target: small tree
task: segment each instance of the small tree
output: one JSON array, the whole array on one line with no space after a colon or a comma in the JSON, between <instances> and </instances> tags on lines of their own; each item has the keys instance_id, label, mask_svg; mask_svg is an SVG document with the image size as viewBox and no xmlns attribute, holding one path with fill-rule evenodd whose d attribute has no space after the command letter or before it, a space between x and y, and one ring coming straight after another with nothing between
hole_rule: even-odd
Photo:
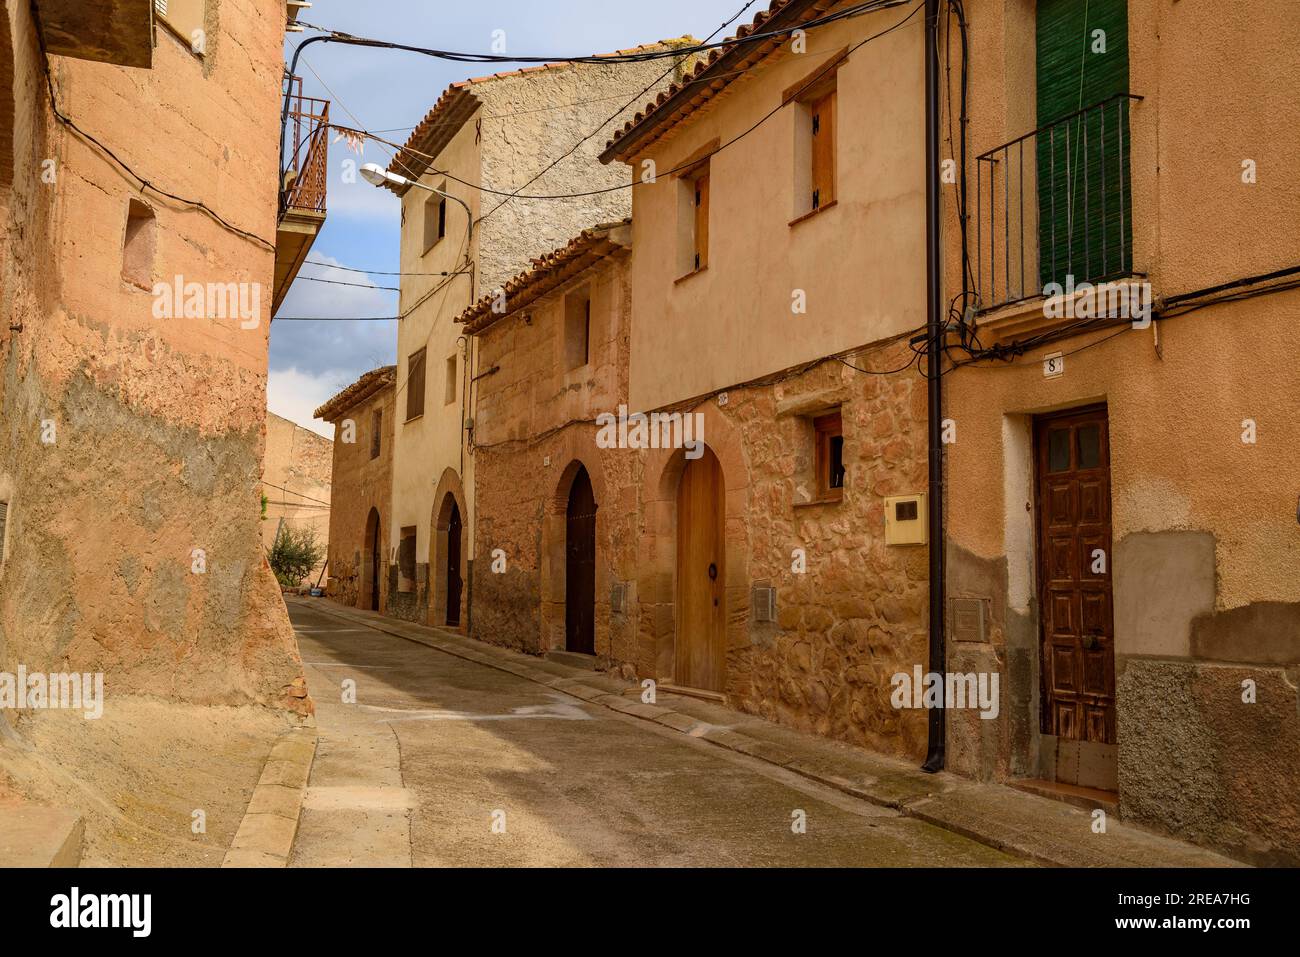
<instances>
[{"instance_id":1,"label":"small tree","mask_svg":"<svg viewBox=\"0 0 1300 957\"><path fill-rule=\"evenodd\" d=\"M294 528L285 523L279 530L268 555L268 561L280 585L286 588L297 588L301 582L324 557L325 549L318 543L315 530L309 526Z\"/></svg>"}]
</instances>

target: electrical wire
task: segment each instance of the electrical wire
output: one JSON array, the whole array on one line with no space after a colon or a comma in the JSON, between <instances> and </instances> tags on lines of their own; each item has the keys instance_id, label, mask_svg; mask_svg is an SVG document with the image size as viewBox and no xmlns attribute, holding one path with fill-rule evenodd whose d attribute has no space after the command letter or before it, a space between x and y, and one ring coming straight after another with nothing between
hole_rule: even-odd
<instances>
[{"instance_id":1,"label":"electrical wire","mask_svg":"<svg viewBox=\"0 0 1300 957\"><path fill-rule=\"evenodd\" d=\"M275 244L250 231L240 228L202 201L191 199L163 189L139 173L116 153L99 139L84 129L60 109L49 64L49 55L45 47L44 32L39 19L39 10L33 5L33 15L37 21L36 33L41 54L41 62L48 90L51 110L56 120L96 147L126 173L138 182L142 192L146 190L203 212L225 229L241 237L252 241L274 252Z\"/></svg>"},{"instance_id":2,"label":"electrical wire","mask_svg":"<svg viewBox=\"0 0 1300 957\"><path fill-rule=\"evenodd\" d=\"M568 157L573 155L578 149L612 122L616 121L630 107L680 67L691 54L684 54L674 58L672 65L665 71L636 93L612 114L579 140L570 148L529 179L510 196L497 204L479 219L480 224L522 193L526 189ZM705 39L706 44L733 23L749 9L756 0L749 0L729 20L725 21Z\"/></svg>"},{"instance_id":3,"label":"electrical wire","mask_svg":"<svg viewBox=\"0 0 1300 957\"><path fill-rule=\"evenodd\" d=\"M748 128L704 155L657 174L656 179L683 171L715 156L749 136L797 98L800 93L812 87L831 71L835 69L861 47L902 27L924 7L924 0L919 0L910 13L889 27L868 37L844 51L828 63L815 75L807 80L790 98L779 104ZM481 193L530 200L564 200L602 195L647 185L640 180L586 191L560 194L523 194L496 190L466 181L447 171L430 167L430 171ZM366 137L430 160L438 158L427 153L386 140L369 131L331 125L344 131Z\"/></svg>"}]
</instances>

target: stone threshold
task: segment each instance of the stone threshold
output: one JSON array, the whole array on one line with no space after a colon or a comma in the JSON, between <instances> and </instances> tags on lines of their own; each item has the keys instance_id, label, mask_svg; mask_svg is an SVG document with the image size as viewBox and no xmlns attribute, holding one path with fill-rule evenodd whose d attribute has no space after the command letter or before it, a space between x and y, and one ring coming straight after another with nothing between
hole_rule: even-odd
<instances>
[{"instance_id":1,"label":"stone threshold","mask_svg":"<svg viewBox=\"0 0 1300 957\"><path fill-rule=\"evenodd\" d=\"M292 602L461 658L501 670L628 716L652 722L706 742L778 766L807 779L1044 866L1085 867L1234 867L1247 866L1204 848L1118 822L1108 811L1104 832L1098 833L1090 811L1006 785L973 781L948 772L928 774L909 762L785 727L722 706L659 689L655 705L642 702L637 684L489 644L436 627L415 625L320 599L288 599Z\"/></svg>"}]
</instances>

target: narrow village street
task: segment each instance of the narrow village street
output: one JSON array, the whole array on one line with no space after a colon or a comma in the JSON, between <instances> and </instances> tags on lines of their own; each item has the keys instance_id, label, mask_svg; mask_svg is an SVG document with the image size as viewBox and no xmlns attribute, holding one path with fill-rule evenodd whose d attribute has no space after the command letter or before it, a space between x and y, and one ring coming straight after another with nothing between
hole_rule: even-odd
<instances>
[{"instance_id":1,"label":"narrow village street","mask_svg":"<svg viewBox=\"0 0 1300 957\"><path fill-rule=\"evenodd\" d=\"M442 653L299 603L289 605L316 703L320 739L290 866L964 866L1015 865L1021 861L965 838L817 784L764 762L587 702L497 669ZM356 705L340 704L342 682L356 680ZM807 833L794 834L792 813L806 811ZM505 833L493 833L494 812L504 812Z\"/></svg>"}]
</instances>

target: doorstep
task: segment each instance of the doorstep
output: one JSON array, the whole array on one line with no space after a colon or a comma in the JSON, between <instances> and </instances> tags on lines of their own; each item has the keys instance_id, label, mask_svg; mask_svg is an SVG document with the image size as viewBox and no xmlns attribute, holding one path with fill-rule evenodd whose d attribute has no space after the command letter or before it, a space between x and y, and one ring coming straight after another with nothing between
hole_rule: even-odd
<instances>
[{"instance_id":1,"label":"doorstep","mask_svg":"<svg viewBox=\"0 0 1300 957\"><path fill-rule=\"evenodd\" d=\"M1088 810L1100 808L1110 816L1118 816L1119 804L1117 792L1066 783L1036 779L1019 779L1008 782L1009 786L1042 797L1063 802Z\"/></svg>"}]
</instances>

